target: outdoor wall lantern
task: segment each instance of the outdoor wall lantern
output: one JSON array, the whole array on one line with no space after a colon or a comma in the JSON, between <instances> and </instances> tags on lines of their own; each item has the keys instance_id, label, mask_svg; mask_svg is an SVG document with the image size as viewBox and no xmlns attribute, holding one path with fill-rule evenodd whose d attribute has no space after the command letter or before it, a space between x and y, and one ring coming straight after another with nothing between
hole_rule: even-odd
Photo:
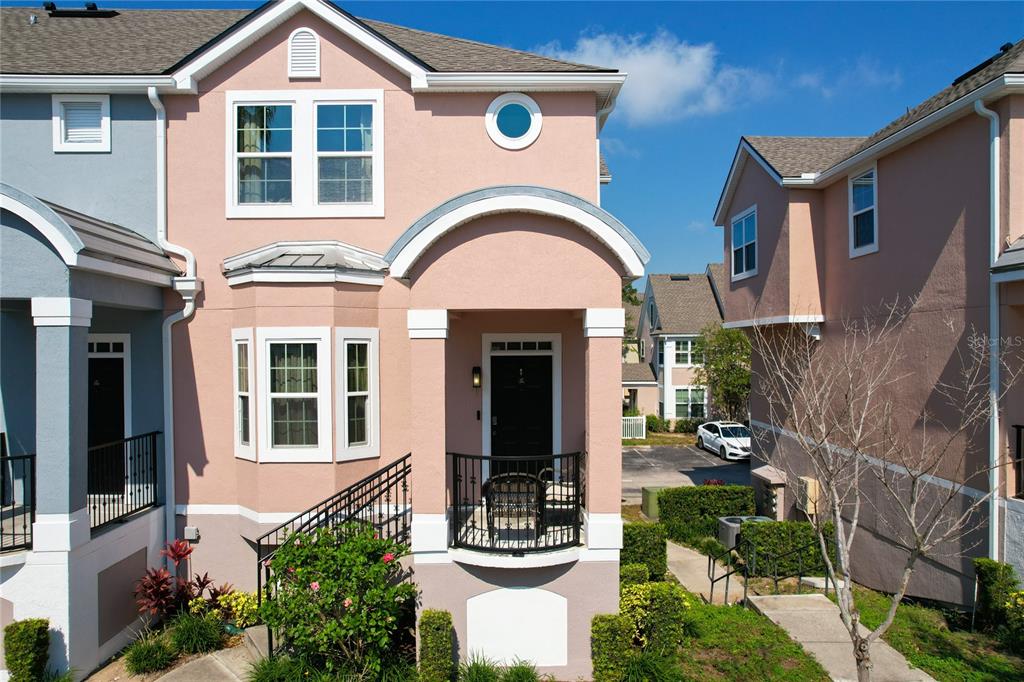
<instances>
[{"instance_id":1,"label":"outdoor wall lantern","mask_svg":"<svg viewBox=\"0 0 1024 682\"><path fill-rule=\"evenodd\" d=\"M482 384L482 380L481 367L475 365L472 369L472 386L475 388L480 388Z\"/></svg>"}]
</instances>

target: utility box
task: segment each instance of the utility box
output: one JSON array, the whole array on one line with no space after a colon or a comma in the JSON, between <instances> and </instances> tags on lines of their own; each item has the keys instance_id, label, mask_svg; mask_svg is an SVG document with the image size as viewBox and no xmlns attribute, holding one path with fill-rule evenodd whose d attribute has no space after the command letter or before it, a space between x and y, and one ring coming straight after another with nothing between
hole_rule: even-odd
<instances>
[{"instance_id":1,"label":"utility box","mask_svg":"<svg viewBox=\"0 0 1024 682\"><path fill-rule=\"evenodd\" d=\"M787 478L785 472L768 464L751 470L751 477L755 495L755 502L757 514L770 517L775 520L786 520L789 515L787 506L786 485Z\"/></svg>"},{"instance_id":2,"label":"utility box","mask_svg":"<svg viewBox=\"0 0 1024 682\"><path fill-rule=\"evenodd\" d=\"M659 517L658 495L661 491L667 488L667 486L656 486L652 487L642 487L642 500L641 509L644 515L651 521L657 521Z\"/></svg>"}]
</instances>

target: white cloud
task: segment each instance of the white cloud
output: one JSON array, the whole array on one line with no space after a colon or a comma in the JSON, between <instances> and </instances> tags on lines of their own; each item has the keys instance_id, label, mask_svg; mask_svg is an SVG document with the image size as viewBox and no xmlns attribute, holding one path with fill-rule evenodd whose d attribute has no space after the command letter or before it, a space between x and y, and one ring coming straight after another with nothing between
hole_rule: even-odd
<instances>
[{"instance_id":1,"label":"white cloud","mask_svg":"<svg viewBox=\"0 0 1024 682\"><path fill-rule=\"evenodd\" d=\"M605 136L601 138L601 151L611 156L615 156L633 158L641 158L641 152L636 146L632 145L617 137L609 137Z\"/></svg>"},{"instance_id":2,"label":"white cloud","mask_svg":"<svg viewBox=\"0 0 1024 682\"><path fill-rule=\"evenodd\" d=\"M878 59L860 55L853 63L845 63L831 75L822 70L800 73L793 82L796 87L818 92L822 97L829 99L842 92L855 92L866 89L897 89L903 84L901 72L896 68L886 68Z\"/></svg>"},{"instance_id":3,"label":"white cloud","mask_svg":"<svg viewBox=\"0 0 1024 682\"><path fill-rule=\"evenodd\" d=\"M565 50L556 42L537 49L555 58L602 66L612 66L628 73L628 78L619 97L617 107L631 125L657 124L688 117L718 113L736 106L741 96L746 101L763 97L774 88L774 77L756 69L720 64L714 43L690 44L664 29L652 35L603 33L581 36L574 47Z\"/></svg>"}]
</instances>

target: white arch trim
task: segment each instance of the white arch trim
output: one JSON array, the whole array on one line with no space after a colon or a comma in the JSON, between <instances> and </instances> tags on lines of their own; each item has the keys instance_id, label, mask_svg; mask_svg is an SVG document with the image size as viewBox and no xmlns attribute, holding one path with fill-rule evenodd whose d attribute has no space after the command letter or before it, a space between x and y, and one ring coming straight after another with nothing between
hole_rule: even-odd
<instances>
[{"instance_id":1,"label":"white arch trim","mask_svg":"<svg viewBox=\"0 0 1024 682\"><path fill-rule=\"evenodd\" d=\"M645 251L639 253L618 230L601 218L579 207L554 198L524 194L508 194L483 198L460 206L440 216L417 232L390 258L390 276L397 278L405 278L419 258L440 238L460 225L488 215L503 213L531 213L556 217L569 221L581 227L609 248L621 262L630 277L643 277L645 263L649 256Z\"/></svg>"},{"instance_id":2,"label":"white arch trim","mask_svg":"<svg viewBox=\"0 0 1024 682\"><path fill-rule=\"evenodd\" d=\"M67 223L50 209L37 200L5 184L0 190L0 208L11 211L33 226L50 244L58 253L66 265L71 266L78 265L78 252L84 249L84 244Z\"/></svg>"}]
</instances>

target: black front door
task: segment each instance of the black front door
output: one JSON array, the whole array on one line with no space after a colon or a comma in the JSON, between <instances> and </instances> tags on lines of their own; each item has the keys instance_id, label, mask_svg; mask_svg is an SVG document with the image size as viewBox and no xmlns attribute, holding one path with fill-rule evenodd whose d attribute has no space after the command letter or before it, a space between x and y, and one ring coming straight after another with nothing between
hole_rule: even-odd
<instances>
[{"instance_id":1,"label":"black front door","mask_svg":"<svg viewBox=\"0 0 1024 682\"><path fill-rule=\"evenodd\" d=\"M124 357L91 357L88 362L89 385L88 406L88 444L90 448L123 440L125 435L124 372ZM125 484L125 462L123 446L114 445L92 452L89 458L88 475L88 493L93 494L123 494Z\"/></svg>"},{"instance_id":2,"label":"black front door","mask_svg":"<svg viewBox=\"0 0 1024 682\"><path fill-rule=\"evenodd\" d=\"M491 356L491 454L496 457L507 456L552 455L552 357L547 355L527 356Z\"/></svg>"}]
</instances>

